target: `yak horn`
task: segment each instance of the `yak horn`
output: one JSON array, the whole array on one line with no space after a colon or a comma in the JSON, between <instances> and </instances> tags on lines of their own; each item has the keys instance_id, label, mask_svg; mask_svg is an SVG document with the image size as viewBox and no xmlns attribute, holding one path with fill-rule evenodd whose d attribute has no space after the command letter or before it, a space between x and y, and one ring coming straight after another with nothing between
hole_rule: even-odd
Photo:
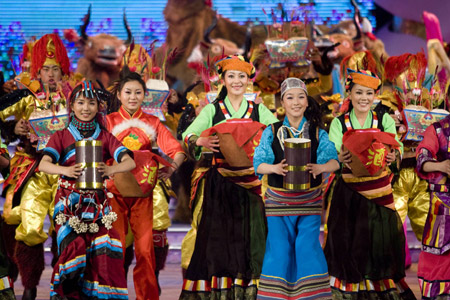
<instances>
[{"instance_id":1,"label":"yak horn","mask_svg":"<svg viewBox=\"0 0 450 300\"><path fill-rule=\"evenodd\" d=\"M212 23L205 31L204 37L204 41L209 44L211 44L211 40L210 40L209 36L213 30L214 30L217 25L217 17L215 13L213 17Z\"/></svg>"},{"instance_id":2,"label":"yak horn","mask_svg":"<svg viewBox=\"0 0 450 300\"><path fill-rule=\"evenodd\" d=\"M90 22L91 12L91 5L89 5L88 11L86 15L85 15L83 19L83 23L81 27L80 26L80 31L82 39L86 41L88 38L88 36L86 32L88 26Z\"/></svg>"},{"instance_id":3,"label":"yak horn","mask_svg":"<svg viewBox=\"0 0 450 300\"><path fill-rule=\"evenodd\" d=\"M129 25L127 21L125 9L124 7L123 14L123 20L125 28L127 32L127 40L125 42L126 45L129 45L131 42L133 38L131 30Z\"/></svg>"}]
</instances>

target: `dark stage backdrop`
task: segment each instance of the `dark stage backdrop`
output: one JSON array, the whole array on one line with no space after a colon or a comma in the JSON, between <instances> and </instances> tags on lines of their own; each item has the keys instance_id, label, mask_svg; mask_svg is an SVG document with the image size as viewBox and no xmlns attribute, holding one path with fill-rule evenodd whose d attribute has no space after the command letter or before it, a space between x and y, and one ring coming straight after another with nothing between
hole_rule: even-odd
<instances>
[{"instance_id":1,"label":"dark stage backdrop","mask_svg":"<svg viewBox=\"0 0 450 300\"><path fill-rule=\"evenodd\" d=\"M67 47L72 64L72 70L76 69L77 61L81 54L74 43L64 39L63 29L70 29L78 30L87 11L89 4L92 4L91 22L87 30L89 35L104 33L112 34L125 39L126 35L122 20L124 8L136 42L148 47L155 38L160 46L164 41L166 29L163 13L166 0L79 0L0 0L0 70L4 71L6 79L14 76L14 70L20 73L19 58L23 44L34 37L38 38L44 34L58 31ZM213 8L221 15L239 23L244 23L248 21L270 24L274 21L270 15L273 10L279 21L281 14L278 3L283 3L287 18L299 16L300 20L313 18L317 24L334 24L342 20L350 18L353 14L353 10L349 0L220 0L213 0ZM372 12L374 8L373 0L356 0L360 6L363 16L367 16L375 27L375 22Z\"/></svg>"}]
</instances>

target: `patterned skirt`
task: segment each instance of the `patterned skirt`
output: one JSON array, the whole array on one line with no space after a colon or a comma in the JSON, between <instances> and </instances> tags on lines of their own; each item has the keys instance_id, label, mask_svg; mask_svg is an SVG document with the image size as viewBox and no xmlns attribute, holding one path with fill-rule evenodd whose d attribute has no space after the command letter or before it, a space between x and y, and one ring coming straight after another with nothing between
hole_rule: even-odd
<instances>
[{"instance_id":1,"label":"patterned skirt","mask_svg":"<svg viewBox=\"0 0 450 300\"><path fill-rule=\"evenodd\" d=\"M336 184L331 203L328 220L328 234L324 251L327 261L333 295L335 299L415 299L414 295L404 280L405 274L405 238L401 220L396 211L368 199L350 187L341 177ZM371 185L366 183L366 187Z\"/></svg>"},{"instance_id":2,"label":"patterned skirt","mask_svg":"<svg viewBox=\"0 0 450 300\"><path fill-rule=\"evenodd\" d=\"M422 299L450 299L450 251L448 251L444 254L438 255L422 251L420 255L419 260L417 276L418 276L422 294Z\"/></svg>"},{"instance_id":3,"label":"patterned skirt","mask_svg":"<svg viewBox=\"0 0 450 300\"><path fill-rule=\"evenodd\" d=\"M84 193L74 189L73 182L60 180L60 186L55 198L59 200L55 207L55 218L57 234L57 240L59 257L57 262L54 266L51 283L50 299L128 299L127 283L123 263L122 246L119 235L103 217L110 214L108 202L103 191L90 193Z\"/></svg>"},{"instance_id":4,"label":"patterned skirt","mask_svg":"<svg viewBox=\"0 0 450 300\"><path fill-rule=\"evenodd\" d=\"M184 280L180 299L256 299L257 283L260 275L264 254L266 235L266 224L264 212L264 205L259 194L260 188L260 182L254 174L253 168L212 167L206 174L202 217L199 225L193 254Z\"/></svg>"},{"instance_id":5,"label":"patterned skirt","mask_svg":"<svg viewBox=\"0 0 450 300\"><path fill-rule=\"evenodd\" d=\"M431 196L430 207L425 225L422 243L422 251L419 258L418 271L418 277L422 295L422 299L450 299L450 233L450 206L448 205L450 197L448 193L440 193L432 192ZM430 184L430 189L433 189L433 184Z\"/></svg>"}]
</instances>

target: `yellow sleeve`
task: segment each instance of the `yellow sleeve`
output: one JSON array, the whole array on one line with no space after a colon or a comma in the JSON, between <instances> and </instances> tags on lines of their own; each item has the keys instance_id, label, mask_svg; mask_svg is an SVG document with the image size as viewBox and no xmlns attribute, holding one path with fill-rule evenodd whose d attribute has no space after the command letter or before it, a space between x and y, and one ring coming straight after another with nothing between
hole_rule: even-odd
<instances>
[{"instance_id":1,"label":"yellow sleeve","mask_svg":"<svg viewBox=\"0 0 450 300\"><path fill-rule=\"evenodd\" d=\"M325 75L318 73L319 77L319 81L315 83L311 83L307 85L307 89L308 95L313 96L321 94L329 91L332 87L332 78L331 74L329 75Z\"/></svg>"},{"instance_id":2,"label":"yellow sleeve","mask_svg":"<svg viewBox=\"0 0 450 300\"><path fill-rule=\"evenodd\" d=\"M16 103L12 105L1 111L0 112L0 118L4 121L8 118L14 115L17 120L24 117L27 121L29 117L34 110L36 103L35 104L35 99L33 95L29 95L29 96L23 98Z\"/></svg>"}]
</instances>

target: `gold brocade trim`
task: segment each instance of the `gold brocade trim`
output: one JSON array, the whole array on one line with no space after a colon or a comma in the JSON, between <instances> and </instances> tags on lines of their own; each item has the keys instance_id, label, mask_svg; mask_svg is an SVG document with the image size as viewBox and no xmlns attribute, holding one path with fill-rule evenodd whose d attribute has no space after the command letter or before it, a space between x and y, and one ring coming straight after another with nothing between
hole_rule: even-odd
<instances>
[{"instance_id":1,"label":"gold brocade trim","mask_svg":"<svg viewBox=\"0 0 450 300\"><path fill-rule=\"evenodd\" d=\"M191 178L191 183L192 183L199 178L211 168L208 167L202 167L195 169Z\"/></svg>"},{"instance_id":2,"label":"gold brocade trim","mask_svg":"<svg viewBox=\"0 0 450 300\"><path fill-rule=\"evenodd\" d=\"M240 170L231 170L224 168L218 168L218 171L222 176L227 177L236 177L250 175L254 175L254 168L252 167L249 168Z\"/></svg>"},{"instance_id":3,"label":"gold brocade trim","mask_svg":"<svg viewBox=\"0 0 450 300\"><path fill-rule=\"evenodd\" d=\"M311 148L311 142L299 143L293 143L286 141L285 142L285 147L288 148L294 149L301 148Z\"/></svg>"},{"instance_id":4,"label":"gold brocade trim","mask_svg":"<svg viewBox=\"0 0 450 300\"><path fill-rule=\"evenodd\" d=\"M343 178L345 182L354 183L358 183L365 182L378 179L388 175L391 173L387 170L385 170L378 176L377 176L357 177L352 174L342 174L342 178Z\"/></svg>"},{"instance_id":5,"label":"gold brocade trim","mask_svg":"<svg viewBox=\"0 0 450 300\"><path fill-rule=\"evenodd\" d=\"M82 141L78 141L75 143L77 147L82 146L102 146L102 141L100 140L80 140Z\"/></svg>"},{"instance_id":6,"label":"gold brocade trim","mask_svg":"<svg viewBox=\"0 0 450 300\"><path fill-rule=\"evenodd\" d=\"M283 186L284 188L288 190L308 190L310 187L310 183L302 184L297 184L285 183L284 181Z\"/></svg>"},{"instance_id":7,"label":"gold brocade trim","mask_svg":"<svg viewBox=\"0 0 450 300\"><path fill-rule=\"evenodd\" d=\"M307 165L295 166L297 165L288 165L287 170L290 171L307 171Z\"/></svg>"},{"instance_id":8,"label":"gold brocade trim","mask_svg":"<svg viewBox=\"0 0 450 300\"><path fill-rule=\"evenodd\" d=\"M251 182L243 183L241 183L243 182L237 183L241 186L247 189L250 189L261 184L261 181L258 179Z\"/></svg>"},{"instance_id":9,"label":"gold brocade trim","mask_svg":"<svg viewBox=\"0 0 450 300\"><path fill-rule=\"evenodd\" d=\"M80 163L81 168L96 168L102 163L98 162L84 162Z\"/></svg>"},{"instance_id":10,"label":"gold brocade trim","mask_svg":"<svg viewBox=\"0 0 450 300\"><path fill-rule=\"evenodd\" d=\"M81 189L102 189L103 187L103 183L101 182L77 182L76 184L76 188Z\"/></svg>"}]
</instances>

